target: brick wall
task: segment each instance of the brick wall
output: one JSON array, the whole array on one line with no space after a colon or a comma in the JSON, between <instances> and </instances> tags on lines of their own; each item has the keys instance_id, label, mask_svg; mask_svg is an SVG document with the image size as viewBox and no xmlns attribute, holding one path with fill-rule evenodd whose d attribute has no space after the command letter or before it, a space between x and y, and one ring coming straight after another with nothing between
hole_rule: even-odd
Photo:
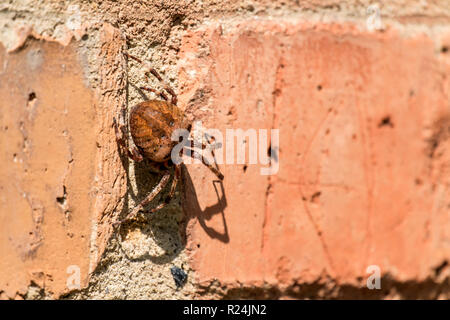
<instances>
[{"instance_id":1,"label":"brick wall","mask_svg":"<svg viewBox=\"0 0 450 320\"><path fill-rule=\"evenodd\" d=\"M99 3L72 0L70 5L53 1L17 0L0 5L0 252L0 297L6 299L66 298L71 299L272 298L449 298L450 220L450 127L449 84L450 8L446 1L379 1L219 1L210 5L195 1L106 1ZM129 108L153 95L137 89L141 86L162 87L155 79L146 78L140 65L123 57L124 50L150 63L178 93L180 107L191 121L200 120L204 128L214 128L226 135L227 129L279 131L279 142L272 157L279 167L274 175L261 175L264 164L252 164L248 155L243 163L219 164L226 179L221 183L201 164L185 164L176 196L165 209L152 216L141 216L135 221L114 229L111 223L127 214L158 183L158 175L150 172L146 163L136 163L119 153L112 124L123 106ZM184 286L177 288L170 270L173 266L183 269L188 277ZM367 288L379 273L381 289ZM216 153L225 157L226 143Z\"/></svg>"}]
</instances>

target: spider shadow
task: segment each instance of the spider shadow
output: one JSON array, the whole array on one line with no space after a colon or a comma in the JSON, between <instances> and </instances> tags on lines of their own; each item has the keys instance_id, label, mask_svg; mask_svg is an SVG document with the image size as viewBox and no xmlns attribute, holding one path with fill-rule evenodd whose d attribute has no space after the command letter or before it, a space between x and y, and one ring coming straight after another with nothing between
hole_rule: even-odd
<instances>
[{"instance_id":1,"label":"spider shadow","mask_svg":"<svg viewBox=\"0 0 450 320\"><path fill-rule=\"evenodd\" d=\"M187 224L192 219L197 219L198 223L210 238L226 243L230 241L224 210L227 206L227 202L223 182L219 180L213 180L212 184L217 196L217 203L202 210L200 206L194 185L186 166L182 163L182 174L178 189L180 191L167 207L151 215L140 213L138 219L124 225L119 231L122 238L133 229L138 228L145 238L150 238L159 249L160 254L154 254L147 252L138 256L133 256L122 250L130 261L140 261L149 260L156 264L167 264L174 260L186 246L187 240ZM134 203L138 203L145 198L158 183L162 175L149 170L147 159L139 163L135 162L134 169L134 178L136 182L137 192L132 192L131 180L127 169L128 193ZM223 231L219 231L206 224L215 214L222 214ZM165 198L170 188L166 187L146 208L152 208ZM126 205L121 215L123 217L129 212L127 200ZM123 158L127 158L125 154Z\"/></svg>"},{"instance_id":2,"label":"spider shadow","mask_svg":"<svg viewBox=\"0 0 450 320\"><path fill-rule=\"evenodd\" d=\"M183 240L179 232L179 225L183 218L183 214L179 202L179 195L172 199L171 203L163 209L151 214L146 214L145 211L138 214L136 218L123 223L116 231L118 234L121 250L129 261L140 261L149 260L156 264L164 264L169 263L178 256L184 247ZM160 181L162 175L149 170L149 160L143 160L143 162L134 162L134 177L131 177L130 173L127 169L127 187L128 191L126 200L124 203L124 208L120 214L120 218L124 218L132 209L129 204L129 198L136 205L144 199ZM167 196L169 187L166 186L160 193L145 209L153 208ZM134 189L132 185L132 178L134 178L136 188ZM140 235L137 237L130 234L135 234L136 230ZM122 246L125 241L130 243L126 246ZM131 235L131 239L127 239L127 235ZM125 154L122 158L128 158ZM145 251L140 253L135 253L138 251Z\"/></svg>"},{"instance_id":3,"label":"spider shadow","mask_svg":"<svg viewBox=\"0 0 450 320\"><path fill-rule=\"evenodd\" d=\"M217 203L202 210L200 206L195 188L191 177L184 163L182 166L182 177L184 190L183 191L183 198L182 205L185 215L188 220L196 218L203 229L210 238L219 240L224 243L228 243L230 240L227 224L224 211L227 206L227 200L222 180L213 180L213 184L217 197ZM212 219L212 217L217 214L221 214L222 217L223 231L221 232L207 225L206 222ZM186 244L186 234L183 232L184 240Z\"/></svg>"},{"instance_id":4,"label":"spider shadow","mask_svg":"<svg viewBox=\"0 0 450 320\"><path fill-rule=\"evenodd\" d=\"M187 241L186 231L187 223L191 218L197 218L200 225L209 236L225 243L229 243L229 236L224 212L227 202L222 181L213 181L213 186L218 198L218 203L202 211L200 207L192 180L186 167L182 163L182 177L177 189L181 191L172 199L171 203L162 210L148 216L144 212L140 213L137 220L125 223L116 231L121 238L118 242L122 243L125 235L133 229L138 228L145 239L150 239L158 247L157 254L149 252L154 246L150 245L148 252L137 255L129 255L121 244L120 248L130 261L138 261L149 260L156 264L164 264L169 263L178 256L181 251L185 248ZM145 159L141 162L134 162L134 179L137 191L133 192L129 168L130 160L122 151L121 156L122 165L126 170L128 192L120 217L125 217L131 209L129 205L129 197L136 204L140 203L152 190L158 183L163 174L151 170L149 160ZM219 232L205 223L215 215L222 213L223 232ZM155 206L166 197L169 189L167 185L162 191L145 209L151 208ZM145 101L149 100L146 94L137 86L130 84L141 96ZM216 184L220 185L221 196Z\"/></svg>"},{"instance_id":5,"label":"spider shadow","mask_svg":"<svg viewBox=\"0 0 450 320\"><path fill-rule=\"evenodd\" d=\"M180 205L176 205L179 201L179 197L174 197L171 202L166 208L151 215L147 215L143 212L139 213L137 218L120 226L115 232L116 238L120 244L121 250L130 261L137 261L150 260L156 264L162 264L169 263L178 256L184 247L182 239L179 233L179 225L183 215ZM131 178L130 169L130 163L132 163L126 154L117 142L117 147L120 153L120 158L127 177L127 195L126 195L123 208L120 214L120 218L124 218L132 209L130 206L130 199L136 205L146 197L158 183L162 176L161 172L152 171L152 166L149 160L145 159L141 162L134 162L134 176ZM149 245L148 251L136 255L132 251L124 249L123 243L127 234L137 229L141 232L140 240L131 244L131 247L140 247L154 241L154 245ZM168 186L144 209L155 207L168 193ZM137 91L144 101L149 101L148 97L141 89L134 85L130 84ZM150 253L151 247L157 247L155 252ZM132 182L135 181L135 188L134 190Z\"/></svg>"}]
</instances>

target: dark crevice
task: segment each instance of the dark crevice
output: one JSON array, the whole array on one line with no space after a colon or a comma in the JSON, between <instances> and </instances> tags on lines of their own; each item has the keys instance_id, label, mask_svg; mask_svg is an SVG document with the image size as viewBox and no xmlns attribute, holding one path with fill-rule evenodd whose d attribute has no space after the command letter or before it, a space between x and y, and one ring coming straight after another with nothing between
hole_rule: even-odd
<instances>
[{"instance_id":1,"label":"dark crevice","mask_svg":"<svg viewBox=\"0 0 450 320\"><path fill-rule=\"evenodd\" d=\"M67 196L66 187L67 186L63 185L63 196L61 197L56 197L56 201L59 202L57 203L64 207L65 206L67 201Z\"/></svg>"},{"instance_id":2,"label":"dark crevice","mask_svg":"<svg viewBox=\"0 0 450 320\"><path fill-rule=\"evenodd\" d=\"M437 278L448 265L449 265L447 260L444 260L442 264L435 268L435 275Z\"/></svg>"},{"instance_id":3,"label":"dark crevice","mask_svg":"<svg viewBox=\"0 0 450 320\"><path fill-rule=\"evenodd\" d=\"M394 125L391 120L390 116L387 116L383 118L378 125L379 128L387 126L393 128L394 126Z\"/></svg>"},{"instance_id":4,"label":"dark crevice","mask_svg":"<svg viewBox=\"0 0 450 320\"><path fill-rule=\"evenodd\" d=\"M386 275L381 278L381 289L368 289L366 285L366 280L359 276L359 285L342 284L340 285L330 279L323 279L310 283L295 283L289 286L285 289L281 289L276 286L271 285L267 285L263 287L247 287L243 286L236 288L229 288L225 285L221 285L216 281L207 287L204 286L200 287L200 294L205 295L212 294L226 300L231 299L278 299L283 298L306 299L333 299L337 300L356 299L384 299L388 298L411 299L427 299L448 298L450 294L450 277L438 282L431 278L428 278L423 281L400 281L394 280L390 275Z\"/></svg>"},{"instance_id":5,"label":"dark crevice","mask_svg":"<svg viewBox=\"0 0 450 320\"><path fill-rule=\"evenodd\" d=\"M30 102L36 99L36 95L35 92L30 92L32 93L29 93L28 97L28 101Z\"/></svg>"},{"instance_id":6,"label":"dark crevice","mask_svg":"<svg viewBox=\"0 0 450 320\"><path fill-rule=\"evenodd\" d=\"M172 26L177 26L182 25L183 21L185 17L183 14L175 14L172 18Z\"/></svg>"},{"instance_id":7,"label":"dark crevice","mask_svg":"<svg viewBox=\"0 0 450 320\"><path fill-rule=\"evenodd\" d=\"M273 161L278 162L278 157L277 148L272 148L272 144L270 142L269 148L268 146L267 154L269 158L275 160Z\"/></svg>"},{"instance_id":8,"label":"dark crevice","mask_svg":"<svg viewBox=\"0 0 450 320\"><path fill-rule=\"evenodd\" d=\"M437 149L441 143L450 139L450 116L446 116L436 122L434 126L434 134L427 140L428 144L428 148L427 153L430 158L433 158Z\"/></svg>"},{"instance_id":9,"label":"dark crevice","mask_svg":"<svg viewBox=\"0 0 450 320\"><path fill-rule=\"evenodd\" d=\"M319 191L317 192L316 192L312 195L310 200L311 202L315 202L318 201L319 196L320 198L321 192Z\"/></svg>"}]
</instances>

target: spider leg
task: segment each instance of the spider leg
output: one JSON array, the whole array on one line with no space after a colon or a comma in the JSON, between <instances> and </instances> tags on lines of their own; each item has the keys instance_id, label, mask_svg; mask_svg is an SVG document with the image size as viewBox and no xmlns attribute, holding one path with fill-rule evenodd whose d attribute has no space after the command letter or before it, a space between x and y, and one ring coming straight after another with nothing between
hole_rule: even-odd
<instances>
[{"instance_id":1,"label":"spider leg","mask_svg":"<svg viewBox=\"0 0 450 320\"><path fill-rule=\"evenodd\" d=\"M205 143L201 143L196 140L192 140L190 145L187 145L191 148L195 148L197 146L201 146L201 147L202 150L209 149L214 158L215 156L214 148L215 149L220 149L222 146L222 144L220 143L211 144L209 141L207 146Z\"/></svg>"},{"instance_id":2,"label":"spider leg","mask_svg":"<svg viewBox=\"0 0 450 320\"><path fill-rule=\"evenodd\" d=\"M220 149L222 146L221 142L211 143L215 141L214 137L204 132L204 135L208 144L206 144L195 139L195 138L191 140L189 147L190 147L190 156L195 159L201 159L203 164L208 167L212 171L213 171L220 180L223 180L224 178L223 174L221 173L217 163L214 162L214 167L207 161L201 155L194 151L194 147L201 146L202 150L208 149L213 157L214 161L216 160L215 149Z\"/></svg>"},{"instance_id":3,"label":"spider leg","mask_svg":"<svg viewBox=\"0 0 450 320\"><path fill-rule=\"evenodd\" d=\"M164 81L157 71L153 68L149 68L149 72L153 75L160 81L164 88L171 96L172 97L171 102L173 105L177 105L177 96L173 89Z\"/></svg>"},{"instance_id":4,"label":"spider leg","mask_svg":"<svg viewBox=\"0 0 450 320\"><path fill-rule=\"evenodd\" d=\"M171 174L170 172L166 172L156 187L154 187L152 191L148 194L146 198L139 203L124 219L113 223L115 225L119 225L126 221L130 220L136 216L140 210L142 210L144 206L151 202L161 191L167 184L170 178Z\"/></svg>"},{"instance_id":5,"label":"spider leg","mask_svg":"<svg viewBox=\"0 0 450 320\"><path fill-rule=\"evenodd\" d=\"M208 145L195 139L195 138L191 140L190 148L194 148L201 145L201 149L210 149L211 153L213 156L213 158L215 158L215 154L214 149L219 149L222 147L222 143L218 142L213 144L214 143L211 143L215 141L215 137L208 134L209 133L204 133L205 138L208 143ZM192 126L193 125L189 124L187 129L190 134L191 134Z\"/></svg>"},{"instance_id":6,"label":"spider leg","mask_svg":"<svg viewBox=\"0 0 450 320\"><path fill-rule=\"evenodd\" d=\"M190 156L195 159L197 159L201 160L203 164L211 170L218 178L218 179L223 180L224 178L223 174L215 167L210 164L203 156L196 151L194 150L189 150L191 151L189 155Z\"/></svg>"},{"instance_id":7,"label":"spider leg","mask_svg":"<svg viewBox=\"0 0 450 320\"><path fill-rule=\"evenodd\" d=\"M203 156L193 149L197 146L201 146L202 150L209 148L214 159L215 159L215 154L214 149L218 149L222 147L222 143L217 143L211 144L211 140L215 142L215 138L206 133L204 135L209 145L207 145L202 142L198 142L195 138L191 140L190 145L189 143L188 147L192 148L187 150L191 151L187 154L194 159L200 159L204 165L208 167L220 180L223 180L224 178L223 174L220 171L218 166L215 161L215 167L210 164ZM189 133L191 133L192 126L189 124L188 129Z\"/></svg>"},{"instance_id":8,"label":"spider leg","mask_svg":"<svg viewBox=\"0 0 450 320\"><path fill-rule=\"evenodd\" d=\"M154 208L149 210L145 211L145 213L150 213L150 214L160 210L166 206L172 199L175 193L176 187L180 179L181 173L181 167L178 165L175 166L175 171L174 176L169 194L167 196L164 201Z\"/></svg>"},{"instance_id":9,"label":"spider leg","mask_svg":"<svg viewBox=\"0 0 450 320\"><path fill-rule=\"evenodd\" d=\"M177 105L177 96L173 89L166 83L155 69L150 66L147 65L146 68L145 73L149 72L150 73L158 79L162 85L165 91L166 90L171 96L171 102L173 105ZM133 59L141 64L145 65L143 61L140 59L125 52L124 55L129 58ZM153 91L153 92L157 93L154 91Z\"/></svg>"},{"instance_id":10,"label":"spider leg","mask_svg":"<svg viewBox=\"0 0 450 320\"><path fill-rule=\"evenodd\" d=\"M140 59L134 56L129 54L126 52L123 53L126 57L131 58L142 64L143 64L143 61Z\"/></svg>"},{"instance_id":11,"label":"spider leg","mask_svg":"<svg viewBox=\"0 0 450 320\"><path fill-rule=\"evenodd\" d=\"M146 87L140 87L141 90L144 90L155 93L156 95L161 97L165 100L167 101L168 99L167 95L163 92L158 91L152 88Z\"/></svg>"},{"instance_id":12,"label":"spider leg","mask_svg":"<svg viewBox=\"0 0 450 320\"><path fill-rule=\"evenodd\" d=\"M115 118L113 118L113 124L115 132L117 143L118 141L119 145L123 147L127 152L128 157L135 161L139 162L143 160L143 156L140 153L136 146L134 145L130 148L128 147L127 142L124 138L128 136L126 130L124 126L120 126L120 130L121 134L119 132L119 128L117 122Z\"/></svg>"},{"instance_id":13,"label":"spider leg","mask_svg":"<svg viewBox=\"0 0 450 320\"><path fill-rule=\"evenodd\" d=\"M215 141L215 138L205 133L205 137L208 143L208 145L204 145L206 144L202 143L202 149L209 149L214 159L216 158L214 150L222 148L222 144L219 142L217 142L213 144L212 142ZM218 170L218 166L216 162L215 165Z\"/></svg>"}]
</instances>

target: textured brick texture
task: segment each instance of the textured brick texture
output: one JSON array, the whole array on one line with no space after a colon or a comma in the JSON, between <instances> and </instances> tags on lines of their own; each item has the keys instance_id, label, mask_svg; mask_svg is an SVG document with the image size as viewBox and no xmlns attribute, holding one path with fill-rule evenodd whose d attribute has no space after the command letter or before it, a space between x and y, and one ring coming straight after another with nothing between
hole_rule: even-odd
<instances>
[{"instance_id":1,"label":"textured brick texture","mask_svg":"<svg viewBox=\"0 0 450 320\"><path fill-rule=\"evenodd\" d=\"M66 270L61 266L75 264L80 266L86 283L88 263L91 213L91 183L94 173L93 166L95 154L95 136L93 128L95 116L91 107L93 103L92 93L84 86L73 45L64 47L54 43L30 41L24 49L8 57L7 64L3 54L2 65L8 65L1 75L1 146L1 241L2 260L0 285L8 296L14 296L16 291L25 293L29 279L59 293L65 286Z\"/></svg>"},{"instance_id":2,"label":"textured brick texture","mask_svg":"<svg viewBox=\"0 0 450 320\"><path fill-rule=\"evenodd\" d=\"M367 277L366 267L377 264L385 274L400 280L425 280L449 255L449 172L448 135L450 110L448 104L447 60L436 53L433 41L423 35L404 37L392 30L379 34L370 33L348 24L329 24L254 22L240 24L224 31L218 24L187 34L182 45L180 82L183 86L182 99L198 108L196 118L204 120L204 126L222 129L229 128L280 128L279 173L272 176L261 176L257 165L226 165L223 198L218 196L203 167L188 171L197 194L190 192L186 202L187 212L198 218L191 227L192 263L201 282L215 279L225 283L289 285L330 277L338 282L355 284Z\"/></svg>"},{"instance_id":3,"label":"textured brick texture","mask_svg":"<svg viewBox=\"0 0 450 320\"><path fill-rule=\"evenodd\" d=\"M450 38L450 7L446 1L397 0L379 4L381 24L377 30L368 30L371 1L312 0L308 1L219 1L212 3L173 0L137 2L130 0L100 2L15 0L0 3L0 226L0 299L59 299L314 298L450 298L450 109L449 104ZM154 216L142 216L118 230L112 227L112 221L127 214L156 184L159 177L149 171L146 163L135 163L119 152L111 123L124 105L126 109L154 95L139 90L140 85L161 89L161 84L143 74L142 66L123 58L124 50L152 64L179 95L179 106L190 120L202 120L203 127L219 129L225 135L226 129L280 129L279 172L270 176L260 175L261 164L220 164L225 180L221 183L201 164L185 164L182 181L171 204ZM366 286L369 265L380 266L382 290L369 290ZM176 265L187 273L187 284L178 289L169 270ZM73 265L80 269L80 288L67 287Z\"/></svg>"},{"instance_id":4,"label":"textured brick texture","mask_svg":"<svg viewBox=\"0 0 450 320\"><path fill-rule=\"evenodd\" d=\"M80 268L81 285L87 286L89 273L98 261L110 234L111 224L107 217L115 210L109 207L120 201L126 189L115 184L124 180L124 171L121 167L110 124L113 112L120 101L120 79L114 78L112 70L120 43L114 28L106 25L101 36L103 47L99 54L107 68L103 74L101 65L98 72L103 84L96 92L88 87L83 68L83 56L79 54L75 42L69 42L65 46L24 34L17 49L7 55L3 48L0 63L5 67L1 75L0 88L3 99L0 106L1 136L1 172L0 187L2 191L1 202L1 251L5 257L2 261L0 286L7 297L26 294L28 285L32 283L57 296L67 291L68 268L73 265ZM115 93L106 96L102 90L116 88Z\"/></svg>"}]
</instances>

